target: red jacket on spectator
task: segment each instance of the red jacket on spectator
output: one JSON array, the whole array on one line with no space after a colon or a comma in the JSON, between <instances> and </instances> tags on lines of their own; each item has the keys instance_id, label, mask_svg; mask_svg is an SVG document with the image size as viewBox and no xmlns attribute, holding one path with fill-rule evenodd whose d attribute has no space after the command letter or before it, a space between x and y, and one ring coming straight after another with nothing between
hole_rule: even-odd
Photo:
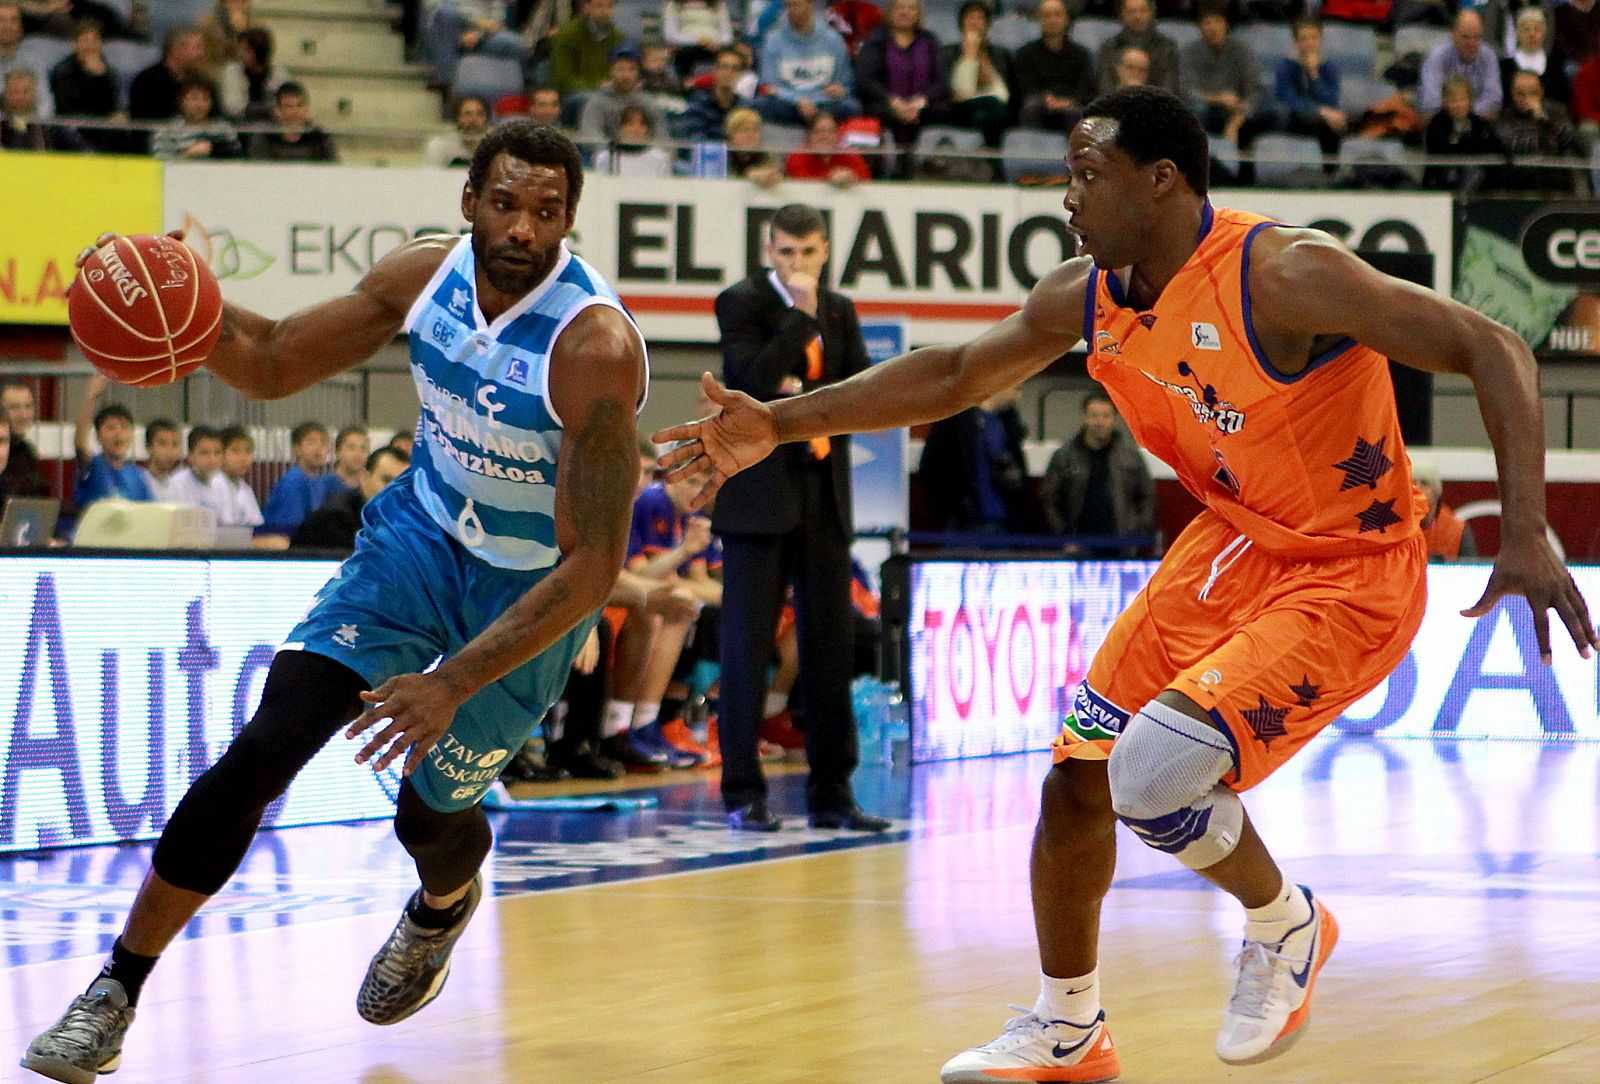
<instances>
[{"instance_id":1,"label":"red jacket on spectator","mask_svg":"<svg viewBox=\"0 0 1600 1084\"><path fill-rule=\"evenodd\" d=\"M1575 122L1580 123L1587 121L1600 125L1600 56L1589 57L1579 68L1572 83L1571 113Z\"/></svg>"},{"instance_id":2,"label":"red jacket on spectator","mask_svg":"<svg viewBox=\"0 0 1600 1084\"><path fill-rule=\"evenodd\" d=\"M808 180L827 180L834 169L840 167L848 169L861 181L871 180L871 172L865 160L861 155L850 152L822 153L805 149L790 152L786 162L786 173L790 178Z\"/></svg>"}]
</instances>

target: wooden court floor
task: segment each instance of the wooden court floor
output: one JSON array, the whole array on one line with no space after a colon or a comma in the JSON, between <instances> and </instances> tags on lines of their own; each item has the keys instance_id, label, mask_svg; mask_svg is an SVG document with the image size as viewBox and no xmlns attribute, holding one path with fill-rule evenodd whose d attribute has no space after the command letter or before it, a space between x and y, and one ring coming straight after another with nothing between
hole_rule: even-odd
<instances>
[{"instance_id":1,"label":"wooden court floor","mask_svg":"<svg viewBox=\"0 0 1600 1084\"><path fill-rule=\"evenodd\" d=\"M367 958L388 932L405 889L403 867L357 872L383 901L370 911L180 940L148 985L116 1084L343 1082L377 1084L652 1082L656 1084L929 1084L947 1056L996 1034L1014 1003L1031 1003L1037 987L1025 864L1041 762L1029 757L902 770L872 794L901 801L914 827L898 842L487 900L456 952L454 972L441 999L413 1019L386 1030L363 1024L352 1004ZM1288 1056L1260 1067L1227 1068L1210 1053L1241 921L1233 903L1126 837L1107 908L1101 973L1108 1015L1130 1082L1211 1082L1583 1084L1600 1080L1600 747L1496 744L1467 747L1361 742L1331 753L1321 744L1246 800L1287 869L1328 899L1343 927L1340 945L1319 982L1311 1031ZM37 1079L12 1066L33 1030L49 1022L95 970L95 957L80 955L8 967L0 977L1 1080Z\"/></svg>"}]
</instances>

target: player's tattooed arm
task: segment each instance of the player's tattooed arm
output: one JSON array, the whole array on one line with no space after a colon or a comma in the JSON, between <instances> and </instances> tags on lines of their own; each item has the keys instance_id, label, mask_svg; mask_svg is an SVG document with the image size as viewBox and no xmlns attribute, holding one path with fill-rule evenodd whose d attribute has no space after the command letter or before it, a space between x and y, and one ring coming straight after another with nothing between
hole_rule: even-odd
<instances>
[{"instance_id":1,"label":"player's tattooed arm","mask_svg":"<svg viewBox=\"0 0 1600 1084\"><path fill-rule=\"evenodd\" d=\"M206 364L216 375L251 399L276 399L292 394L369 359L401 331L408 311L454 245L454 237L424 237L402 246L380 260L350 294L323 302L281 319L271 319L229 302L223 306L222 333Z\"/></svg>"}]
</instances>

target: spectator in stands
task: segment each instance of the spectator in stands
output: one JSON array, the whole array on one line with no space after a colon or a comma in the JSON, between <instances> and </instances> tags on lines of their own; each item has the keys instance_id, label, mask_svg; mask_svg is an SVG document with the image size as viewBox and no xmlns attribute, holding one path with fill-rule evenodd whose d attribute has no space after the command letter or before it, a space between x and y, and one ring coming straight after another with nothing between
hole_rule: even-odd
<instances>
[{"instance_id":1,"label":"spectator in stands","mask_svg":"<svg viewBox=\"0 0 1600 1084\"><path fill-rule=\"evenodd\" d=\"M1529 71L1539 76L1543 85L1545 98L1550 101L1566 103L1570 101L1571 87L1563 64L1555 58L1549 45L1547 16L1541 8L1535 6L1520 8L1515 19L1516 38L1515 46L1501 62L1502 88L1510 88L1517 71Z\"/></svg>"},{"instance_id":2,"label":"spectator in stands","mask_svg":"<svg viewBox=\"0 0 1600 1084\"><path fill-rule=\"evenodd\" d=\"M1600 7L1595 0L1568 0L1554 8L1554 44L1556 57L1565 64L1579 65L1600 53Z\"/></svg>"},{"instance_id":3,"label":"spectator in stands","mask_svg":"<svg viewBox=\"0 0 1600 1084\"><path fill-rule=\"evenodd\" d=\"M1241 149L1248 151L1256 133L1271 127L1270 118L1262 113L1263 91L1256 57L1247 43L1231 34L1225 0L1208 0L1197 19L1202 36L1180 50L1180 81L1190 105L1210 133L1235 141Z\"/></svg>"},{"instance_id":4,"label":"spectator in stands","mask_svg":"<svg viewBox=\"0 0 1600 1084\"><path fill-rule=\"evenodd\" d=\"M744 61L739 51L731 47L725 47L717 51L712 85L691 92L683 121L685 137L696 141L722 141L725 137L727 116L735 109L748 109L752 104L751 100L741 97L736 88L744 73Z\"/></svg>"},{"instance_id":5,"label":"spectator in stands","mask_svg":"<svg viewBox=\"0 0 1600 1084\"><path fill-rule=\"evenodd\" d=\"M1511 107L1503 112L1496 124L1496 134L1513 157L1533 156L1582 160L1586 152L1565 108L1558 103L1545 101L1541 76L1529 71L1517 71L1514 76ZM1508 189L1551 196L1569 196L1586 192L1577 168L1522 166L1514 163L1505 173L1501 184Z\"/></svg>"},{"instance_id":6,"label":"spectator in stands","mask_svg":"<svg viewBox=\"0 0 1600 1084\"><path fill-rule=\"evenodd\" d=\"M21 6L13 0L0 0L0 80L14 70L26 70L34 73L38 99L36 110L38 116L46 117L54 114L54 101L49 95L49 73L39 66L36 59L20 48L24 35Z\"/></svg>"},{"instance_id":7,"label":"spectator in stands","mask_svg":"<svg viewBox=\"0 0 1600 1084\"><path fill-rule=\"evenodd\" d=\"M1113 68L1116 88L1148 85L1150 81L1151 59L1149 55L1144 49L1134 46L1128 46L1120 52Z\"/></svg>"},{"instance_id":8,"label":"spectator in stands","mask_svg":"<svg viewBox=\"0 0 1600 1084\"><path fill-rule=\"evenodd\" d=\"M615 0L583 0L580 12L562 26L552 41L549 78L571 110L580 108L583 96L598 89L609 77L612 53L626 43L622 33L614 24Z\"/></svg>"},{"instance_id":9,"label":"spectator in stands","mask_svg":"<svg viewBox=\"0 0 1600 1084\"><path fill-rule=\"evenodd\" d=\"M1021 388L1013 387L932 426L925 440L917 473L937 530L982 533L1026 533L1031 525L1030 504L1023 444L1026 432L1016 408Z\"/></svg>"},{"instance_id":10,"label":"spectator in stands","mask_svg":"<svg viewBox=\"0 0 1600 1084\"><path fill-rule=\"evenodd\" d=\"M10 460L0 472L0 484L10 496L47 497L51 495L51 488L44 474L36 448L30 439L36 420L36 403L32 386L25 380L12 378L0 385L0 412L10 425Z\"/></svg>"},{"instance_id":11,"label":"spectator in stands","mask_svg":"<svg viewBox=\"0 0 1600 1084\"><path fill-rule=\"evenodd\" d=\"M366 461L371 451L369 434L364 426L346 426L337 431L334 442L334 457L330 475L346 490L356 488L360 482Z\"/></svg>"},{"instance_id":12,"label":"spectator in stands","mask_svg":"<svg viewBox=\"0 0 1600 1084\"><path fill-rule=\"evenodd\" d=\"M1418 93L1418 109L1425 116L1430 116L1441 108L1443 80L1451 76L1459 76L1466 80L1472 92L1472 112L1491 120L1500 112L1503 100L1499 63L1493 50L1484 42L1482 18L1471 9L1460 12L1456 19L1450 42L1443 42L1430 51L1423 65Z\"/></svg>"},{"instance_id":13,"label":"spectator in stands","mask_svg":"<svg viewBox=\"0 0 1600 1084\"><path fill-rule=\"evenodd\" d=\"M1490 122L1472 111L1472 86L1464 77L1452 76L1445 81L1442 96L1442 107L1427 124L1424 136L1425 151L1430 156L1465 156L1504 155L1505 149ZM1470 191L1480 187L1491 171L1483 165L1446 166L1435 164L1425 168L1422 183L1425 188L1455 191Z\"/></svg>"},{"instance_id":14,"label":"spectator in stands","mask_svg":"<svg viewBox=\"0 0 1600 1084\"><path fill-rule=\"evenodd\" d=\"M1350 119L1339 107L1341 74L1337 64L1322 57L1323 32L1319 23L1313 20L1303 20L1293 24L1297 56L1280 60L1277 66L1275 84L1281 124L1290 134L1316 136L1324 156L1338 156L1343 137L1349 132Z\"/></svg>"},{"instance_id":15,"label":"spectator in stands","mask_svg":"<svg viewBox=\"0 0 1600 1084\"><path fill-rule=\"evenodd\" d=\"M582 135L591 139L616 140L623 110L630 106L639 106L649 113L652 131L659 131L663 125L662 114L653 97L644 91L641 80L641 59L637 50L626 45L614 51L611 61L611 79L588 96L583 106L579 128Z\"/></svg>"},{"instance_id":16,"label":"spectator in stands","mask_svg":"<svg viewBox=\"0 0 1600 1084\"><path fill-rule=\"evenodd\" d=\"M784 0L784 19L767 35L761 53L761 81L769 93L757 99L757 108L764 118L776 124L809 124L819 111L825 111L841 122L862 112L854 91L854 66L843 40L837 32L816 19L815 0Z\"/></svg>"},{"instance_id":17,"label":"spectator in stands","mask_svg":"<svg viewBox=\"0 0 1600 1084\"><path fill-rule=\"evenodd\" d=\"M681 112L685 96L683 82L672 63L672 52L669 46L658 39L647 39L640 44L640 80L643 91L652 96L660 110Z\"/></svg>"},{"instance_id":18,"label":"spectator in stands","mask_svg":"<svg viewBox=\"0 0 1600 1084\"><path fill-rule=\"evenodd\" d=\"M664 40L675 49L675 61L681 79L688 79L699 66L712 63L719 57L720 51L732 42L733 36L730 14L725 0L666 0L661 9L662 21L661 29Z\"/></svg>"},{"instance_id":19,"label":"spectator in stands","mask_svg":"<svg viewBox=\"0 0 1600 1084\"><path fill-rule=\"evenodd\" d=\"M557 127L561 127L562 111L562 102L560 94L555 88L548 86L540 86L533 90L530 100L529 118L539 123Z\"/></svg>"},{"instance_id":20,"label":"spectator in stands","mask_svg":"<svg viewBox=\"0 0 1600 1084\"><path fill-rule=\"evenodd\" d=\"M6 471L9 465L11 434L10 424L3 414L0 414L0 510L3 510L4 501L12 495L9 490L6 483Z\"/></svg>"},{"instance_id":21,"label":"spectator in stands","mask_svg":"<svg viewBox=\"0 0 1600 1084\"><path fill-rule=\"evenodd\" d=\"M1592 143L1600 136L1600 54L1583 62L1573 80L1572 97L1572 114L1581 134Z\"/></svg>"},{"instance_id":22,"label":"spectator in stands","mask_svg":"<svg viewBox=\"0 0 1600 1084\"><path fill-rule=\"evenodd\" d=\"M80 512L96 500L112 497L141 501L151 501L152 494L145 474L131 458L134 433L133 418L127 408L119 404L99 405L109 384L106 376L96 373L90 380L76 417L74 441L77 458L77 473L74 494L75 504ZM95 441L99 444L100 451L94 451Z\"/></svg>"},{"instance_id":23,"label":"spectator in stands","mask_svg":"<svg viewBox=\"0 0 1600 1084\"><path fill-rule=\"evenodd\" d=\"M258 122L271 120L276 90L292 78L287 69L273 64L274 40L270 31L262 27L250 27L237 36L235 59L222 71L221 94L223 112L241 121Z\"/></svg>"},{"instance_id":24,"label":"spectator in stands","mask_svg":"<svg viewBox=\"0 0 1600 1084\"><path fill-rule=\"evenodd\" d=\"M772 188L782 181L783 174L772 153L762 149L762 117L754 108L736 108L728 114L725 124L729 154L728 175L746 179L764 188Z\"/></svg>"},{"instance_id":25,"label":"spectator in stands","mask_svg":"<svg viewBox=\"0 0 1600 1084\"><path fill-rule=\"evenodd\" d=\"M307 516L290 538L290 548L312 548L346 551L353 550L365 504L403 472L410 463L410 456L394 447L382 446L365 457L357 484L348 490L332 498Z\"/></svg>"},{"instance_id":26,"label":"spectator in stands","mask_svg":"<svg viewBox=\"0 0 1600 1084\"><path fill-rule=\"evenodd\" d=\"M187 455L185 463L174 472L168 486L173 500L191 506L211 509L218 516L218 524L222 525L222 495L220 470L223 456L223 446L220 431L207 425L196 425L191 427L187 437Z\"/></svg>"},{"instance_id":27,"label":"spectator in stands","mask_svg":"<svg viewBox=\"0 0 1600 1084\"><path fill-rule=\"evenodd\" d=\"M254 490L249 481L248 474L253 462L254 441L247 429L237 426L232 426L221 430L222 454L219 488L223 494L225 510L219 520L223 526L258 527L264 522Z\"/></svg>"},{"instance_id":28,"label":"spectator in stands","mask_svg":"<svg viewBox=\"0 0 1600 1084\"><path fill-rule=\"evenodd\" d=\"M215 90L209 80L197 77L186 81L181 88L179 97L180 115L155 131L151 143L151 154L160 159L224 159L241 157L243 152L235 128L215 113Z\"/></svg>"},{"instance_id":29,"label":"spectator in stands","mask_svg":"<svg viewBox=\"0 0 1600 1084\"><path fill-rule=\"evenodd\" d=\"M415 434L415 428L407 429L400 429L393 434L386 446L404 452L409 462L414 444Z\"/></svg>"},{"instance_id":30,"label":"spectator in stands","mask_svg":"<svg viewBox=\"0 0 1600 1084\"><path fill-rule=\"evenodd\" d=\"M1457 517L1452 508L1442 504L1442 482L1439 468L1430 462L1412 460L1412 474L1414 482L1428 500L1429 510L1421 524L1430 560L1449 562L1478 556L1475 540L1463 521Z\"/></svg>"},{"instance_id":31,"label":"spectator in stands","mask_svg":"<svg viewBox=\"0 0 1600 1084\"><path fill-rule=\"evenodd\" d=\"M1065 0L1041 0L1036 13L1041 37L1019 49L1013 63L1017 96L1020 100L1019 122L1022 126L1068 132L1076 125L1083 108L1096 92L1094 59L1086 49L1068 37L1070 18Z\"/></svg>"},{"instance_id":32,"label":"spectator in stands","mask_svg":"<svg viewBox=\"0 0 1600 1084\"><path fill-rule=\"evenodd\" d=\"M1117 67L1124 51L1130 47L1140 49L1147 55L1149 71L1147 83L1178 92L1180 74L1178 49L1171 39L1160 33L1156 26L1155 9L1152 0L1122 0L1119 17L1123 29L1102 43L1097 58L1097 81L1100 92L1104 92L1120 85Z\"/></svg>"},{"instance_id":33,"label":"spectator in stands","mask_svg":"<svg viewBox=\"0 0 1600 1084\"><path fill-rule=\"evenodd\" d=\"M874 0L828 0L825 6L824 17L827 24L839 33L852 57L856 56L866 36L884 23L884 8Z\"/></svg>"},{"instance_id":34,"label":"spectator in stands","mask_svg":"<svg viewBox=\"0 0 1600 1084\"><path fill-rule=\"evenodd\" d=\"M652 117L641 105L628 105L622 112L615 144L597 151L594 163L594 172L629 177L672 177L672 157L665 148L649 145L654 136Z\"/></svg>"},{"instance_id":35,"label":"spectator in stands","mask_svg":"<svg viewBox=\"0 0 1600 1084\"><path fill-rule=\"evenodd\" d=\"M490 129L490 114L488 105L481 97L469 96L459 100L455 109L456 132L432 137L425 147L424 158L431 165L443 168L464 167L470 163L474 151Z\"/></svg>"},{"instance_id":36,"label":"spectator in stands","mask_svg":"<svg viewBox=\"0 0 1600 1084\"><path fill-rule=\"evenodd\" d=\"M788 154L785 171L788 177L798 180L825 180L841 188L846 188L871 179L871 170L862 155L841 148L838 122L830 113L819 109L810 119L805 146Z\"/></svg>"},{"instance_id":37,"label":"spectator in stands","mask_svg":"<svg viewBox=\"0 0 1600 1084\"><path fill-rule=\"evenodd\" d=\"M202 35L194 28L175 28L168 31L164 43L162 59L139 73L132 82L128 98L128 113L133 121L165 121L179 116L179 92L185 81L205 75L205 56ZM136 133L136 143L141 150L150 146L150 133Z\"/></svg>"},{"instance_id":38,"label":"spectator in stands","mask_svg":"<svg viewBox=\"0 0 1600 1084\"><path fill-rule=\"evenodd\" d=\"M938 115L948 103L949 87L944 53L936 37L923 26L922 0L890 0L887 21L866 34L855 56L855 69L858 91L866 114L877 118L899 147L910 149L930 115Z\"/></svg>"},{"instance_id":39,"label":"spectator in stands","mask_svg":"<svg viewBox=\"0 0 1600 1084\"><path fill-rule=\"evenodd\" d=\"M326 469L328 446L328 431L318 422L302 422L291 431L291 453L294 463L269 494L267 504L263 512L265 521L259 533L290 536L309 514L345 488Z\"/></svg>"},{"instance_id":40,"label":"spectator in stands","mask_svg":"<svg viewBox=\"0 0 1600 1084\"><path fill-rule=\"evenodd\" d=\"M50 86L59 116L67 117L108 119L118 114L120 90L117 77L110 69L103 53L103 38L100 24L84 20L74 27L73 52L57 63L50 72ZM117 151L126 149L126 139L123 133L102 129L85 129L78 133L96 150Z\"/></svg>"},{"instance_id":41,"label":"spectator in stands","mask_svg":"<svg viewBox=\"0 0 1600 1084\"><path fill-rule=\"evenodd\" d=\"M144 469L153 500L162 501L180 500L173 486L174 476L183 463L183 444L178 424L168 419L159 419L147 424L145 432L145 446L147 459Z\"/></svg>"},{"instance_id":42,"label":"spectator in stands","mask_svg":"<svg viewBox=\"0 0 1600 1084\"><path fill-rule=\"evenodd\" d=\"M521 36L508 30L504 22L507 11L505 0L437 0L427 21L423 44L433 64L433 84L442 89L453 85L460 60L463 55L495 56L522 62L528 54L527 44Z\"/></svg>"},{"instance_id":43,"label":"spectator in stands","mask_svg":"<svg viewBox=\"0 0 1600 1084\"><path fill-rule=\"evenodd\" d=\"M1155 491L1152 477L1136 444L1117 424L1117 412L1111 400L1104 393L1092 392L1083 398L1083 423L1078 433L1054 453L1047 468L1040 496L1050 533L1073 536L1153 534L1155 527ZM1094 556L1129 556L1136 547L1121 546L1082 546L1072 543L1068 552L1084 552Z\"/></svg>"},{"instance_id":44,"label":"spectator in stands","mask_svg":"<svg viewBox=\"0 0 1600 1084\"><path fill-rule=\"evenodd\" d=\"M338 153L332 137L311 120L308 92L302 84L289 80L276 89L273 116L275 131L251 134L249 142L249 157L259 160L307 162L338 162Z\"/></svg>"},{"instance_id":45,"label":"spectator in stands","mask_svg":"<svg viewBox=\"0 0 1600 1084\"><path fill-rule=\"evenodd\" d=\"M962 40L943 49L944 64L948 72L950 97L949 113L952 124L982 132L986 146L998 147L1004 130L1009 124L1011 113L1011 83L1013 79L1009 52L989 41L990 10L985 0L965 0L957 14Z\"/></svg>"},{"instance_id":46,"label":"spectator in stands","mask_svg":"<svg viewBox=\"0 0 1600 1084\"><path fill-rule=\"evenodd\" d=\"M203 15L196 24L196 29L201 33L206 64L212 73L218 73L237 58L237 42L247 30L262 28L260 22L253 17L252 0L219 0L214 10Z\"/></svg>"},{"instance_id":47,"label":"spectator in stands","mask_svg":"<svg viewBox=\"0 0 1600 1084\"><path fill-rule=\"evenodd\" d=\"M30 68L16 67L5 74L0 99L0 147L9 150L84 152L92 149L75 129L46 121L38 112L38 78Z\"/></svg>"}]
</instances>

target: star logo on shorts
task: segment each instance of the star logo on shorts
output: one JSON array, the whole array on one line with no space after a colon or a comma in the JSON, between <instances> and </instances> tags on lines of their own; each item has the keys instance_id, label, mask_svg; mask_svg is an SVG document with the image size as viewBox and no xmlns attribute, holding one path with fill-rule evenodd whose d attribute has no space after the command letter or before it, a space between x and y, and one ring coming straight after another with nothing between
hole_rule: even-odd
<instances>
[{"instance_id":1,"label":"star logo on shorts","mask_svg":"<svg viewBox=\"0 0 1600 1084\"><path fill-rule=\"evenodd\" d=\"M1374 444L1370 444L1358 436L1353 453L1346 459L1334 465L1334 469L1344 472L1346 477L1340 487L1340 491L1365 485L1370 489L1376 489L1377 481L1393 467L1393 462L1383 453L1387 437L1381 438Z\"/></svg>"},{"instance_id":2,"label":"star logo on shorts","mask_svg":"<svg viewBox=\"0 0 1600 1084\"><path fill-rule=\"evenodd\" d=\"M359 630L355 624L342 624L332 637L335 642L347 647L352 647L359 635Z\"/></svg>"},{"instance_id":3,"label":"star logo on shorts","mask_svg":"<svg viewBox=\"0 0 1600 1084\"><path fill-rule=\"evenodd\" d=\"M1374 500L1368 508L1356 516L1361 525L1358 533L1376 531L1382 534L1386 533L1388 527L1402 522L1402 517L1394 511L1395 498L1382 502Z\"/></svg>"},{"instance_id":4,"label":"star logo on shorts","mask_svg":"<svg viewBox=\"0 0 1600 1084\"><path fill-rule=\"evenodd\" d=\"M1272 707L1265 699L1258 694L1258 705L1256 709L1242 711L1241 716L1250 727L1257 738L1268 745L1275 739L1286 735L1284 721L1290 709Z\"/></svg>"},{"instance_id":5,"label":"star logo on shorts","mask_svg":"<svg viewBox=\"0 0 1600 1084\"><path fill-rule=\"evenodd\" d=\"M1300 706L1309 707L1320 697L1320 686L1311 683L1308 676L1303 676L1301 683L1288 686L1290 691L1296 695Z\"/></svg>"}]
</instances>

